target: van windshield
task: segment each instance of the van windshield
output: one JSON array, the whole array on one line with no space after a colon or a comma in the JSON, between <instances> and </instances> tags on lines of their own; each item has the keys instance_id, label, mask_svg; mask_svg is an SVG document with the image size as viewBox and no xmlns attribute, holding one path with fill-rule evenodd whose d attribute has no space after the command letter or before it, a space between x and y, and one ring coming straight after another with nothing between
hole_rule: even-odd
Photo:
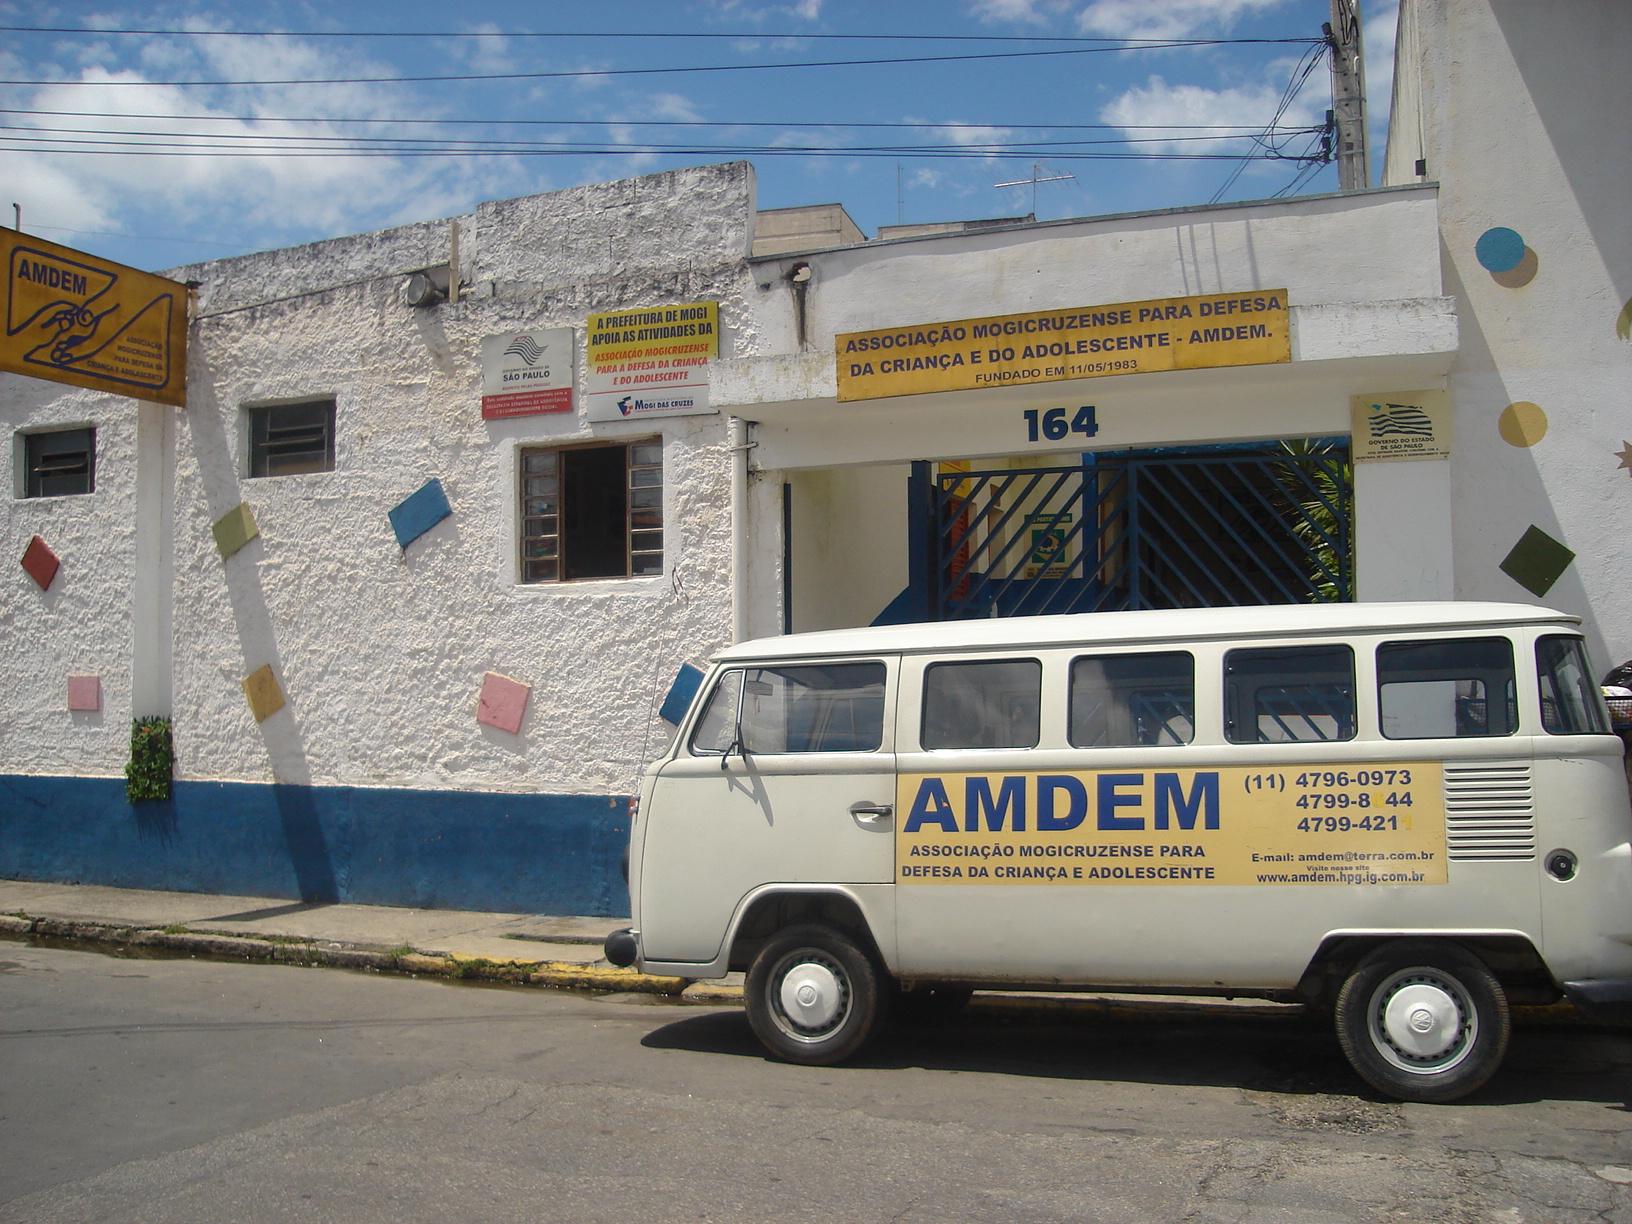
<instances>
[{"instance_id":1,"label":"van windshield","mask_svg":"<svg viewBox=\"0 0 1632 1224\"><path fill-rule=\"evenodd\" d=\"M885 675L884 664L877 662L736 669L723 674L700 718L691 743L694 754L709 755L728 752L735 743L740 694L742 749L750 754L877 751L882 745Z\"/></svg>"}]
</instances>

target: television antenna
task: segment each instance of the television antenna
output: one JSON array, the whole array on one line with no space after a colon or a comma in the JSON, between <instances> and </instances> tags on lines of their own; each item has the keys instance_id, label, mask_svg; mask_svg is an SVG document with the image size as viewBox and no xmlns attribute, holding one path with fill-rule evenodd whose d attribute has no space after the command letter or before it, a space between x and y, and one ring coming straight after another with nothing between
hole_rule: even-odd
<instances>
[{"instance_id":1,"label":"television antenna","mask_svg":"<svg viewBox=\"0 0 1632 1224\"><path fill-rule=\"evenodd\" d=\"M1034 218L1036 214L1037 184L1042 183L1064 181L1074 181L1077 176L1068 172L1044 176L1040 164L1034 163L1031 176L1025 179L1002 182L993 185L994 189L1028 185L1031 187L1031 214Z\"/></svg>"}]
</instances>

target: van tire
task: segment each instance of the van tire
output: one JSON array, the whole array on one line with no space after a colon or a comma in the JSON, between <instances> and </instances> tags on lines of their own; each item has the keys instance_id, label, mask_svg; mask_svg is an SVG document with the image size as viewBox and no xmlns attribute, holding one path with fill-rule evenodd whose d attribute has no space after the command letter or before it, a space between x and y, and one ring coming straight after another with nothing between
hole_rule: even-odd
<instances>
[{"instance_id":1,"label":"van tire","mask_svg":"<svg viewBox=\"0 0 1632 1224\"><path fill-rule=\"evenodd\" d=\"M1365 957L1344 981L1336 1000L1335 1026L1344 1054L1357 1073L1378 1091L1406 1102L1442 1103L1460 1099L1481 1087L1501 1065L1512 1029L1508 1003L1499 983L1481 959L1456 945L1422 942L1384 944Z\"/></svg>"},{"instance_id":2,"label":"van tire","mask_svg":"<svg viewBox=\"0 0 1632 1224\"><path fill-rule=\"evenodd\" d=\"M769 938L755 958L746 976L746 1011L755 1035L772 1055L785 1061L808 1065L830 1065L845 1060L863 1047L881 1025L881 973L872 958L844 933L825 926L809 924L786 928Z\"/></svg>"}]
</instances>

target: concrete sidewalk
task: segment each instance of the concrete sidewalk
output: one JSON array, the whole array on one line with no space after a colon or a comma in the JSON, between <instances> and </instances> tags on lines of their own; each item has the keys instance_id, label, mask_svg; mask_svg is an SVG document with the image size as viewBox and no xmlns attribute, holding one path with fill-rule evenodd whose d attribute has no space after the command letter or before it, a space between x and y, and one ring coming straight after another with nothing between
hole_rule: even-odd
<instances>
[{"instance_id":1,"label":"concrete sidewalk","mask_svg":"<svg viewBox=\"0 0 1632 1224\"><path fill-rule=\"evenodd\" d=\"M593 918L299 902L259 897L156 891L0 879L0 937L59 939L164 954L339 967L533 986L669 996L680 1003L742 1004L742 974L706 983L646 974L608 964L601 951L605 934L629 924L627 918ZM1304 1014L1301 1006L1256 1000L1203 997L983 992L979 997L982 1010L1087 1012L1120 1016L1250 1014L1284 1020ZM1565 1003L1546 1007L1514 1007L1514 1015L1529 1023L1594 1024Z\"/></svg>"},{"instance_id":2,"label":"concrete sidewalk","mask_svg":"<svg viewBox=\"0 0 1632 1224\"><path fill-rule=\"evenodd\" d=\"M603 937L629 920L299 902L265 898L0 880L0 935L47 937L225 958L328 965L561 987L662 994L709 1002L741 1002L740 982L691 984L685 979L647 975L611 966L602 956Z\"/></svg>"}]
</instances>

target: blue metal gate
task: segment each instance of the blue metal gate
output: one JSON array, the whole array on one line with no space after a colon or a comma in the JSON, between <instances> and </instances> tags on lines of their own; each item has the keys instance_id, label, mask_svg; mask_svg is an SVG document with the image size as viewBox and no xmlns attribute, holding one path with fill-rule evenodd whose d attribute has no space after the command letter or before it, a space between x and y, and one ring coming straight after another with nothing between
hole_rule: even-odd
<instances>
[{"instance_id":1,"label":"blue metal gate","mask_svg":"<svg viewBox=\"0 0 1632 1224\"><path fill-rule=\"evenodd\" d=\"M923 464L915 482L926 502L918 519L928 555L921 570L931 620L1128 609L1231 606L1353 599L1352 522L1353 489L1347 439L1316 439L1239 447L1088 454L1071 466L929 473Z\"/></svg>"}]
</instances>

